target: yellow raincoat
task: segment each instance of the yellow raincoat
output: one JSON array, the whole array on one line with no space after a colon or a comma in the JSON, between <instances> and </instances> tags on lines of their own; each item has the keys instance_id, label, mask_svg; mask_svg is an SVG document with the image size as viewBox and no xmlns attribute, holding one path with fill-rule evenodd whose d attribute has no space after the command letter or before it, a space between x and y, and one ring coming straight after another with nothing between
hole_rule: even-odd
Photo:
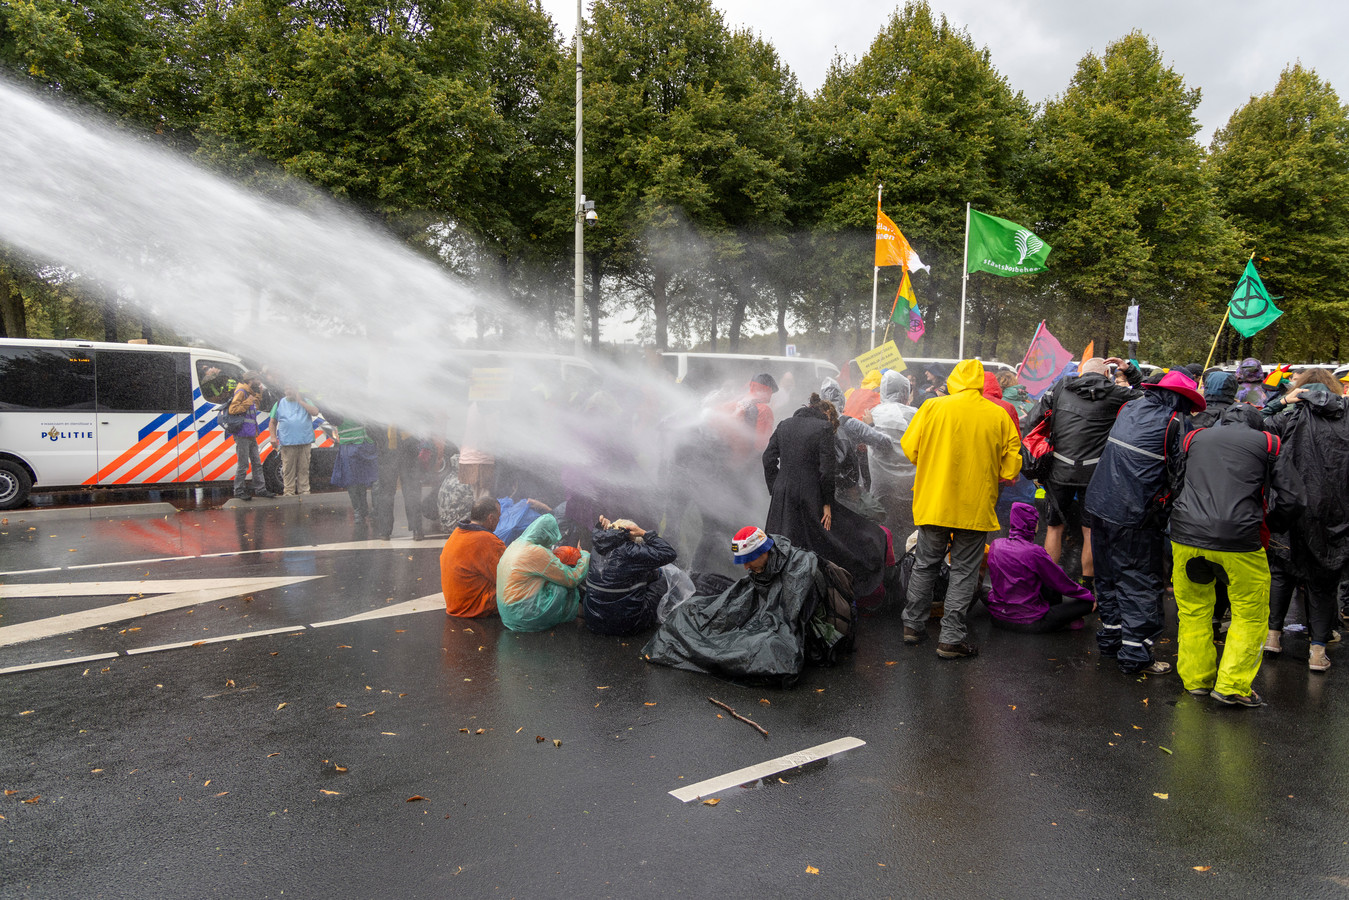
<instances>
[{"instance_id":1,"label":"yellow raincoat","mask_svg":"<svg viewBox=\"0 0 1349 900\"><path fill-rule=\"evenodd\" d=\"M947 379L948 396L935 398L922 404L904 432L900 444L906 456L917 465L913 504L914 524L993 532L1000 527L995 511L1000 479L1013 480L1021 470L1020 437L1007 412L982 396L985 372L979 360L962 360Z\"/></svg>"}]
</instances>

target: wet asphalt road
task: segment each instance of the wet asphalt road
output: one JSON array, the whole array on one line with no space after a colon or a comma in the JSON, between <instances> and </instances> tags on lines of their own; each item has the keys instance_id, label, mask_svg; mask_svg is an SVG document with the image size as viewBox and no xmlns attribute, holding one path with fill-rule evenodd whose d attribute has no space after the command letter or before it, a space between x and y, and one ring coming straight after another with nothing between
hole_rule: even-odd
<instances>
[{"instance_id":1,"label":"wet asphalt road","mask_svg":"<svg viewBox=\"0 0 1349 900\"><path fill-rule=\"evenodd\" d=\"M107 659L0 675L0 897L608 897L663 896L796 897L1334 897L1349 894L1345 779L1349 666L1311 675L1300 638L1256 680L1269 705L1257 711L1234 711L1186 696L1175 677L1128 678L1095 654L1089 631L1034 637L993 632L982 613L973 624L979 659L941 662L928 644L905 648L893 610L865 619L858 653L839 669L810 671L794 690L758 688L650 666L637 657L643 640L595 637L576 624L538 635L513 635L496 621L447 619L435 596L417 612L331 625L321 623L398 607L437 592L439 540L365 544L340 500L109 519L35 519L13 511L0 529L0 642L13 626L49 627L53 617L182 594L172 609L0 647L0 669L112 653ZM849 735L866 746L716 794L719 804L680 803L669 790ZM93 583L192 580L169 593L94 593ZM712 695L764 725L768 740L708 704ZM217 579L296 579L272 588L231 581L194 603ZM50 597L13 596L35 584L67 584ZM212 638L273 632L214 644ZM168 643L184 647L127 655Z\"/></svg>"}]
</instances>

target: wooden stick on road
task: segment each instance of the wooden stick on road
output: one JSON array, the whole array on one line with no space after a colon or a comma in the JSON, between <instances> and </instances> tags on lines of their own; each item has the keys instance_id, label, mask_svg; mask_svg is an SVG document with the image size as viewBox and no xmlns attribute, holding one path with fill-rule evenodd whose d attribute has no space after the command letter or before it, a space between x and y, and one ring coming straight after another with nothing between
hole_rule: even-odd
<instances>
[{"instance_id":1,"label":"wooden stick on road","mask_svg":"<svg viewBox=\"0 0 1349 900\"><path fill-rule=\"evenodd\" d=\"M738 713L732 708L726 704L713 698L708 697L709 702L725 710L734 718L751 726L763 735L766 740L769 736L768 732L760 725L748 718Z\"/></svg>"}]
</instances>

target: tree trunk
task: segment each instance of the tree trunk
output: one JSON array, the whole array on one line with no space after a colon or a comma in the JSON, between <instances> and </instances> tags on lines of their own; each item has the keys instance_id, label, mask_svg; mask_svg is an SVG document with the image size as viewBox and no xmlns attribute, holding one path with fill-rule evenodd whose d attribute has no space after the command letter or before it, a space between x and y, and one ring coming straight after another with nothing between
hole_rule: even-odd
<instances>
[{"instance_id":1,"label":"tree trunk","mask_svg":"<svg viewBox=\"0 0 1349 900\"><path fill-rule=\"evenodd\" d=\"M785 290L780 290L777 307L777 327L779 355L785 355L789 336L786 325L786 318L789 292Z\"/></svg>"},{"instance_id":2,"label":"tree trunk","mask_svg":"<svg viewBox=\"0 0 1349 900\"><path fill-rule=\"evenodd\" d=\"M141 336L148 344L153 342L151 322L147 319L142 319Z\"/></svg>"},{"instance_id":3,"label":"tree trunk","mask_svg":"<svg viewBox=\"0 0 1349 900\"><path fill-rule=\"evenodd\" d=\"M729 331L729 350L734 353L739 349L748 300L747 291L736 285L732 290L733 301Z\"/></svg>"},{"instance_id":4,"label":"tree trunk","mask_svg":"<svg viewBox=\"0 0 1349 900\"><path fill-rule=\"evenodd\" d=\"M1265 329L1264 334L1263 351L1261 357L1262 361L1268 360L1272 361L1275 357L1276 345L1280 323L1276 321Z\"/></svg>"},{"instance_id":5,"label":"tree trunk","mask_svg":"<svg viewBox=\"0 0 1349 900\"><path fill-rule=\"evenodd\" d=\"M105 341L115 343L117 339L116 309L112 298L104 298L100 304Z\"/></svg>"},{"instance_id":6,"label":"tree trunk","mask_svg":"<svg viewBox=\"0 0 1349 900\"><path fill-rule=\"evenodd\" d=\"M655 336L656 348L659 352L668 350L668 291L669 273L665 266L656 263L653 267L652 291L653 309L655 320Z\"/></svg>"},{"instance_id":7,"label":"tree trunk","mask_svg":"<svg viewBox=\"0 0 1349 900\"><path fill-rule=\"evenodd\" d=\"M22 296L17 283L9 271L0 267L0 336L11 338L27 338L26 313Z\"/></svg>"}]
</instances>

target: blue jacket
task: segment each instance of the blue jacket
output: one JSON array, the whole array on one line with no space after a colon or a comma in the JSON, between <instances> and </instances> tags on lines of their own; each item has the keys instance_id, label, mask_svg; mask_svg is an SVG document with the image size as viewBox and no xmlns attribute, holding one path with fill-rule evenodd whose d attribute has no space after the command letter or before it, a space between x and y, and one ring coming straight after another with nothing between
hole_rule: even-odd
<instances>
[{"instance_id":1,"label":"blue jacket","mask_svg":"<svg viewBox=\"0 0 1349 900\"><path fill-rule=\"evenodd\" d=\"M1172 484L1179 480L1182 467L1181 442L1188 425L1187 401L1169 389L1151 389L1143 396L1124 405L1110 430L1105 447L1086 491L1084 509L1088 514L1117 525L1132 527L1162 527L1169 512Z\"/></svg>"}]
</instances>

